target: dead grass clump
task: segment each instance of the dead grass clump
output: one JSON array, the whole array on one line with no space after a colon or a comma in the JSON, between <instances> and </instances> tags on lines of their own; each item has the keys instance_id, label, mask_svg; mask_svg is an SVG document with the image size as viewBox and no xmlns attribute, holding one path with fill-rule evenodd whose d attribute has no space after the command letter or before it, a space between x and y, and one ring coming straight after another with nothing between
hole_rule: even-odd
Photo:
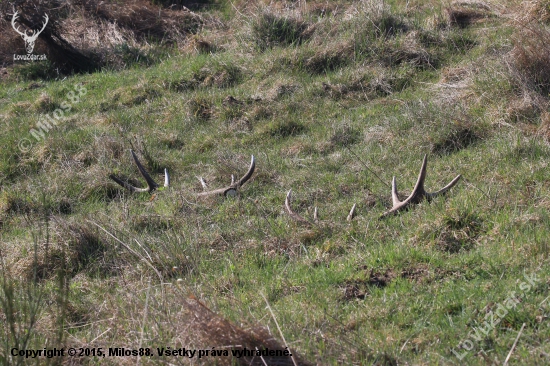
<instances>
[{"instance_id":1,"label":"dead grass clump","mask_svg":"<svg viewBox=\"0 0 550 366\"><path fill-rule=\"evenodd\" d=\"M538 116L541 111L540 107L540 103L537 99L533 98L528 94L524 93L522 97L510 100L507 106L506 111L506 117L508 121L513 122L532 121Z\"/></svg>"},{"instance_id":2,"label":"dead grass clump","mask_svg":"<svg viewBox=\"0 0 550 366\"><path fill-rule=\"evenodd\" d=\"M339 9L339 4L335 3L325 2L320 3L316 3L308 4L307 9L307 13L319 17L324 17L337 14L343 9Z\"/></svg>"},{"instance_id":3,"label":"dead grass clump","mask_svg":"<svg viewBox=\"0 0 550 366\"><path fill-rule=\"evenodd\" d=\"M256 105L247 113L252 120L254 121L258 121L266 119L268 119L273 116L273 112L269 106L265 105Z\"/></svg>"},{"instance_id":4,"label":"dead grass clump","mask_svg":"<svg viewBox=\"0 0 550 366\"><path fill-rule=\"evenodd\" d=\"M39 98L38 98L34 104L34 107L37 112L44 113L53 112L58 106L48 94L44 93L42 93Z\"/></svg>"},{"instance_id":5,"label":"dead grass clump","mask_svg":"<svg viewBox=\"0 0 550 366\"><path fill-rule=\"evenodd\" d=\"M300 44L305 40L309 38L308 25L306 22L291 17L281 16L270 13L263 13L256 17L252 24L252 36L255 43L261 51L277 46L285 46L295 44Z\"/></svg>"},{"instance_id":6,"label":"dead grass clump","mask_svg":"<svg viewBox=\"0 0 550 366\"><path fill-rule=\"evenodd\" d=\"M490 14L488 10L483 8L466 6L467 5L457 5L445 8L445 13L447 17L447 24L453 27L465 28L471 25L489 17Z\"/></svg>"},{"instance_id":7,"label":"dead grass clump","mask_svg":"<svg viewBox=\"0 0 550 366\"><path fill-rule=\"evenodd\" d=\"M359 142L361 138L361 131L350 126L346 124L337 127L333 133L330 138L330 144L334 146L341 147L348 147Z\"/></svg>"},{"instance_id":8,"label":"dead grass clump","mask_svg":"<svg viewBox=\"0 0 550 366\"><path fill-rule=\"evenodd\" d=\"M532 0L522 2L523 7L520 11L520 13L523 17L522 18L523 21L535 21L539 22L550 23L550 0Z\"/></svg>"},{"instance_id":9,"label":"dead grass clump","mask_svg":"<svg viewBox=\"0 0 550 366\"><path fill-rule=\"evenodd\" d=\"M403 63L407 63L417 68L422 69L437 68L438 64L437 60L428 52L425 49L417 47L404 46L395 49L387 56L383 58L384 63L389 66L399 65Z\"/></svg>"},{"instance_id":10,"label":"dead grass clump","mask_svg":"<svg viewBox=\"0 0 550 366\"><path fill-rule=\"evenodd\" d=\"M274 101L294 94L295 93L300 89L300 86L296 84L290 83L282 83L278 82L267 94L267 98Z\"/></svg>"},{"instance_id":11,"label":"dead grass clump","mask_svg":"<svg viewBox=\"0 0 550 366\"><path fill-rule=\"evenodd\" d=\"M133 218L132 222L132 226L137 232L152 231L163 231L167 230L171 227L171 223L169 218L159 215L140 215Z\"/></svg>"},{"instance_id":12,"label":"dead grass clump","mask_svg":"<svg viewBox=\"0 0 550 366\"><path fill-rule=\"evenodd\" d=\"M356 29L361 29L355 36L356 40L362 42L366 41L383 40L405 33L409 30L409 26L404 21L401 15L392 13L390 6L387 3L379 1L365 1L360 3L356 12L353 16L356 23Z\"/></svg>"},{"instance_id":13,"label":"dead grass clump","mask_svg":"<svg viewBox=\"0 0 550 366\"><path fill-rule=\"evenodd\" d=\"M13 268L14 274L27 280L38 279L51 279L56 275L58 270L62 270L67 274L73 276L82 270L90 271L95 269L99 273L105 274L113 271L104 263L104 254L107 248L102 240L95 231L86 226L61 220L54 220L52 225L51 234L47 239L36 244L29 254L15 262ZM101 265L96 266L97 262Z\"/></svg>"},{"instance_id":14,"label":"dead grass clump","mask_svg":"<svg viewBox=\"0 0 550 366\"><path fill-rule=\"evenodd\" d=\"M212 43L207 40L196 35L190 37L183 48L183 52L190 54L206 54L213 53L218 51L218 47L217 47Z\"/></svg>"},{"instance_id":15,"label":"dead grass clump","mask_svg":"<svg viewBox=\"0 0 550 366\"><path fill-rule=\"evenodd\" d=\"M219 350L226 349L229 356L219 356L211 359L216 361L216 365L235 365L233 364L259 366L270 365L275 366L310 365L310 363L302 359L294 350L283 347L265 327L243 328L236 325L211 310L192 295L183 300L185 311L188 315L186 324L187 336L183 335L182 344L208 345L208 348L200 349L214 349ZM264 355L260 357L256 355L257 350L282 351L288 350L287 356L274 356ZM232 357L232 350L248 352L242 352L241 357Z\"/></svg>"},{"instance_id":16,"label":"dead grass clump","mask_svg":"<svg viewBox=\"0 0 550 366\"><path fill-rule=\"evenodd\" d=\"M317 74L329 72L344 66L353 58L353 47L348 44L340 44L333 47L328 47L322 50L316 52L311 56L299 62L303 69L312 74Z\"/></svg>"},{"instance_id":17,"label":"dead grass clump","mask_svg":"<svg viewBox=\"0 0 550 366\"><path fill-rule=\"evenodd\" d=\"M104 265L105 255L108 247L102 238L99 234L97 229L88 225L70 222L63 220L55 220L55 232L57 239L57 245L62 246L66 254L67 263L66 264L69 273L75 274L81 270L90 270L89 266L99 266L104 274L113 270Z\"/></svg>"},{"instance_id":18,"label":"dead grass clump","mask_svg":"<svg viewBox=\"0 0 550 366\"><path fill-rule=\"evenodd\" d=\"M540 136L548 143L550 143L550 112L546 111L540 115L541 122L539 127L537 133Z\"/></svg>"},{"instance_id":19,"label":"dead grass clump","mask_svg":"<svg viewBox=\"0 0 550 366\"><path fill-rule=\"evenodd\" d=\"M508 55L506 61L512 78L520 89L528 91L533 91L547 97L550 92L550 31L540 26L534 25L521 28L516 34L513 40L514 46Z\"/></svg>"},{"instance_id":20,"label":"dead grass clump","mask_svg":"<svg viewBox=\"0 0 550 366\"><path fill-rule=\"evenodd\" d=\"M196 97L189 101L189 110L191 114L195 118L200 121L204 121L208 120L212 117L213 113L213 107L210 101L204 98L200 97Z\"/></svg>"},{"instance_id":21,"label":"dead grass clump","mask_svg":"<svg viewBox=\"0 0 550 366\"><path fill-rule=\"evenodd\" d=\"M195 33L199 30L203 23L202 17L188 10L163 9L151 4L151 2L143 0L138 0L131 2L106 2L94 0L89 0L84 2L84 6L86 13L92 16L109 21L133 32L135 36L142 40L153 39L164 42L173 42L188 33Z\"/></svg>"},{"instance_id":22,"label":"dead grass clump","mask_svg":"<svg viewBox=\"0 0 550 366\"><path fill-rule=\"evenodd\" d=\"M169 83L169 87L174 89L177 92L183 92L196 89L202 87L209 87L226 88L234 86L241 81L243 74L241 68L238 67L231 64L221 63L204 67L190 77L183 78L183 79L174 83Z\"/></svg>"}]
</instances>

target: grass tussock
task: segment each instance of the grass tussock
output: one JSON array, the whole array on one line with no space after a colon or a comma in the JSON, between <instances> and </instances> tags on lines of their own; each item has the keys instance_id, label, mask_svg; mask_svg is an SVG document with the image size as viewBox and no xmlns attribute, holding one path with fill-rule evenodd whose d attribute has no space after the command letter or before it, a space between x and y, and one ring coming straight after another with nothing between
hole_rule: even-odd
<instances>
[{"instance_id":1,"label":"grass tussock","mask_svg":"<svg viewBox=\"0 0 550 366\"><path fill-rule=\"evenodd\" d=\"M194 296L191 296L183 301L189 318L192 322L189 328L193 330L193 334L188 335L194 337L193 341L203 343L225 345L231 345L231 349L236 350L260 350L264 349L285 351L289 348L283 347L265 327L256 327L244 328L234 324L211 310ZM302 365L306 366L311 364L304 360L294 351L290 350L293 356L281 357L273 357L265 356L261 357L245 355L239 358L227 357L219 358L221 365L232 365L236 362L240 365Z\"/></svg>"},{"instance_id":2,"label":"grass tussock","mask_svg":"<svg viewBox=\"0 0 550 366\"><path fill-rule=\"evenodd\" d=\"M293 18L289 16L281 16L268 12L255 17L252 23L252 37L257 47L262 51L277 46L281 46L298 45L309 38L310 31L307 23L301 20Z\"/></svg>"},{"instance_id":3,"label":"grass tussock","mask_svg":"<svg viewBox=\"0 0 550 366\"><path fill-rule=\"evenodd\" d=\"M536 92L546 97L550 91L550 32L545 28L534 24L523 28L517 32L514 38L514 46L509 55L508 66L517 86L521 89Z\"/></svg>"},{"instance_id":4,"label":"grass tussock","mask_svg":"<svg viewBox=\"0 0 550 366\"><path fill-rule=\"evenodd\" d=\"M451 6L445 9L448 24L453 27L465 28L492 15L490 7L486 4L482 2L477 2L466 2L454 4Z\"/></svg>"}]
</instances>

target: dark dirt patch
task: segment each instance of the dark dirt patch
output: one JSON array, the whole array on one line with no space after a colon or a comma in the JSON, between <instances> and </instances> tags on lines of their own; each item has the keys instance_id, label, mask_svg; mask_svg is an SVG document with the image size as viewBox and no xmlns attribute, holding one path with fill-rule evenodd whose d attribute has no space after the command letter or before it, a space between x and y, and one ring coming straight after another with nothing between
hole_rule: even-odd
<instances>
[{"instance_id":1,"label":"dark dirt patch","mask_svg":"<svg viewBox=\"0 0 550 366\"><path fill-rule=\"evenodd\" d=\"M475 23L487 18L491 15L489 8L484 6L480 2L480 6L474 7L458 6L445 8L448 22L451 26L455 26L461 28L465 28Z\"/></svg>"},{"instance_id":2,"label":"dark dirt patch","mask_svg":"<svg viewBox=\"0 0 550 366\"><path fill-rule=\"evenodd\" d=\"M402 278L418 282L422 282L430 277L430 272L428 266L424 264L420 264L420 265L408 267L402 270L401 274L401 278Z\"/></svg>"},{"instance_id":3,"label":"dark dirt patch","mask_svg":"<svg viewBox=\"0 0 550 366\"><path fill-rule=\"evenodd\" d=\"M344 300L347 301L354 299L364 299L369 293L369 288L374 287L383 288L390 284L391 282L396 276L392 269L386 269L385 273L379 272L375 272L374 268L369 271L365 270L365 276L368 279L359 279L349 280L345 282L344 291Z\"/></svg>"}]
</instances>

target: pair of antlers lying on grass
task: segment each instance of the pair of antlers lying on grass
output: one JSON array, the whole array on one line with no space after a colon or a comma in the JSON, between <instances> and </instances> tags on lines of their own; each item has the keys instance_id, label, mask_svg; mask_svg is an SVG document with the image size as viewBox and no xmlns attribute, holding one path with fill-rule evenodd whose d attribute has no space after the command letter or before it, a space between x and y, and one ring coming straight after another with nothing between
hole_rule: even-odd
<instances>
[{"instance_id":1,"label":"pair of antlers lying on grass","mask_svg":"<svg viewBox=\"0 0 550 366\"><path fill-rule=\"evenodd\" d=\"M137 166L139 171L146 181L147 185L147 188L138 188L122 180L111 174L109 177L121 186L133 192L147 192L151 193L160 187L152 178L140 162L133 150L130 150L135 163ZM255 169L255 159L253 155L251 158L251 163L248 171L241 179L236 182L235 183L232 176L232 182L230 185L223 188L202 192L197 195L198 197L202 197L214 195L233 196L237 194L238 189L248 181L252 175ZM169 175L167 169L165 169L165 180L164 187L169 187L170 181ZM201 183L205 189L206 185L202 178L200 178Z\"/></svg>"},{"instance_id":2,"label":"pair of antlers lying on grass","mask_svg":"<svg viewBox=\"0 0 550 366\"><path fill-rule=\"evenodd\" d=\"M454 178L451 182L441 189L432 193L427 192L424 187L424 182L426 177L427 157L425 154L417 181L411 194L403 201L399 201L395 175L392 181L392 198L393 204L392 208L381 215L382 218L389 216L407 208L411 204L415 204L419 203L425 198L429 201L436 196L444 194L460 180L461 174ZM199 197L214 195L233 196L237 194L239 188L249 180L254 172L255 168L255 159L252 155L250 166L246 174L236 182L233 181L229 186L222 188L203 192L198 194ZM147 183L148 188L138 188L110 174L110 178L123 187L133 192L152 192L160 187L151 177L142 165L133 150L130 150L137 167ZM291 190L289 190L285 200L285 208L290 217L297 221L310 224L312 223L293 211L290 205L291 195ZM356 205L354 204L347 218L348 221L352 220L355 214ZM165 169L165 182L164 187L169 187L169 175L167 169ZM314 214L314 222L317 222L317 210L315 207ZM200 178L201 184L206 187L204 181Z\"/></svg>"},{"instance_id":3,"label":"pair of antlers lying on grass","mask_svg":"<svg viewBox=\"0 0 550 366\"><path fill-rule=\"evenodd\" d=\"M384 218L390 215L394 214L407 208L411 204L418 204L425 198L429 201L437 196L444 194L460 180L461 175L456 176L451 182L441 189L432 193L427 192L424 187L424 182L426 177L427 159L427 155L425 155L423 161L417 181L411 194L404 200L400 202L398 195L396 180L395 176L393 177L392 184L392 198L393 204L391 209L382 214L380 218ZM293 211L290 206L291 194L291 190L289 190L285 200L285 208L290 217L299 222L310 224L312 223ZM347 217L347 221L351 221L355 214L356 205L354 204ZM315 207L314 212L314 222L317 222L317 210Z\"/></svg>"}]
</instances>

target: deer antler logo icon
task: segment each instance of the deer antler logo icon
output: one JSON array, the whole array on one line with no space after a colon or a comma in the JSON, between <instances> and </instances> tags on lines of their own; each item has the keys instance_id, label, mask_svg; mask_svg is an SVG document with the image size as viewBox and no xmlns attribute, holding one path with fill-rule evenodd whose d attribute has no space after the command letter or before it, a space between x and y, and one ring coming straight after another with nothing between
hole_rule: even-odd
<instances>
[{"instance_id":1,"label":"deer antler logo icon","mask_svg":"<svg viewBox=\"0 0 550 366\"><path fill-rule=\"evenodd\" d=\"M31 36L27 35L27 31L23 32L19 31L15 24L15 22L18 17L18 12L14 12L11 23L15 31L20 34L25 42L25 47L28 54L32 53L35 45L35 42L40 33L44 30L47 24L49 19L47 13L44 17L45 20L42 29L38 31L34 30L31 30Z\"/></svg>"}]
</instances>

